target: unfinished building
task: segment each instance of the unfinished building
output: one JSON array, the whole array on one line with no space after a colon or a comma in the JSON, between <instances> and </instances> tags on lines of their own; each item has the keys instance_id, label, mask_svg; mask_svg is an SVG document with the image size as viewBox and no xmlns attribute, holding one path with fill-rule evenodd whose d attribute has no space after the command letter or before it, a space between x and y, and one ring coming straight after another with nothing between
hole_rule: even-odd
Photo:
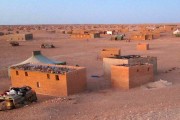
<instances>
[{"instance_id":1,"label":"unfinished building","mask_svg":"<svg viewBox=\"0 0 180 120\"><path fill-rule=\"evenodd\" d=\"M5 35L4 38L8 41L21 41L32 40L33 38L33 34L8 34L10 35Z\"/></svg>"},{"instance_id":2,"label":"unfinished building","mask_svg":"<svg viewBox=\"0 0 180 120\"><path fill-rule=\"evenodd\" d=\"M100 53L100 59L107 58L107 57L111 57L120 56L121 54L121 49L117 48L104 48L106 49L102 49Z\"/></svg>"},{"instance_id":3,"label":"unfinished building","mask_svg":"<svg viewBox=\"0 0 180 120\"><path fill-rule=\"evenodd\" d=\"M154 74L157 74L157 57L146 56L134 55L129 55L125 56L119 56L108 58L103 58L103 66L104 76L106 80L110 80L111 78L111 65L127 64L131 65L136 64L142 64L146 63L153 64L153 70Z\"/></svg>"},{"instance_id":4,"label":"unfinished building","mask_svg":"<svg viewBox=\"0 0 180 120\"><path fill-rule=\"evenodd\" d=\"M112 87L116 88L125 89L129 89L135 87L151 82L155 81L154 80L153 65L151 64L136 64L134 65L125 64L121 65L112 65L111 68L111 83Z\"/></svg>"},{"instance_id":5,"label":"unfinished building","mask_svg":"<svg viewBox=\"0 0 180 120\"><path fill-rule=\"evenodd\" d=\"M53 96L66 96L84 91L85 90L87 85L86 78L86 68L82 67L67 66L59 65L54 65L34 64L25 64L23 65L19 65L11 67L10 70L12 86L15 87L20 87L25 85L30 86L39 94L41 94Z\"/></svg>"}]
</instances>

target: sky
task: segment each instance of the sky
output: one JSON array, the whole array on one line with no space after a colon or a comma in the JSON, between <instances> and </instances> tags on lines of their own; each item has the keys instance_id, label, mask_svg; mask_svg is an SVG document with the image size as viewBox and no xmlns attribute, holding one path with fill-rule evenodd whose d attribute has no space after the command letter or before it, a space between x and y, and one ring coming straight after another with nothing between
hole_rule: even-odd
<instances>
[{"instance_id":1,"label":"sky","mask_svg":"<svg viewBox=\"0 0 180 120\"><path fill-rule=\"evenodd\" d=\"M180 4L180 0L0 0L0 25L4 25L39 24L132 24L155 23L180 23L180 16L179 12L180 10L179 6Z\"/></svg>"}]
</instances>

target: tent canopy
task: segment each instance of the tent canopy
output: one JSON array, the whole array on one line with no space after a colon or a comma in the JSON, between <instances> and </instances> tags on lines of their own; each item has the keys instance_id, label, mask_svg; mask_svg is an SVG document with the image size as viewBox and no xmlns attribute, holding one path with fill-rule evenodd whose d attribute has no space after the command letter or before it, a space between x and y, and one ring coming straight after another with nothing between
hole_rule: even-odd
<instances>
[{"instance_id":1,"label":"tent canopy","mask_svg":"<svg viewBox=\"0 0 180 120\"><path fill-rule=\"evenodd\" d=\"M48 64L53 64L60 65L64 65L67 63L65 62L61 62L63 61L59 62L55 61L50 59L46 57L41 54L41 51L33 51L32 54L32 56L26 60L20 63L13 65L12 66L20 65L30 63L41 64L39 63Z\"/></svg>"}]
</instances>

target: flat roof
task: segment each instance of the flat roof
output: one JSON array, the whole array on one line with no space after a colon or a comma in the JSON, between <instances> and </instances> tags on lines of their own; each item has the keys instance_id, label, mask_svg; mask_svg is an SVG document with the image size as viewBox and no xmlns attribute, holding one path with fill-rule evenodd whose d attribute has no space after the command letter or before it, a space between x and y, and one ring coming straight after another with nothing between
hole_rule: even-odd
<instances>
[{"instance_id":1,"label":"flat roof","mask_svg":"<svg viewBox=\"0 0 180 120\"><path fill-rule=\"evenodd\" d=\"M78 69L78 67L74 66L75 67L70 66L60 65L53 65L49 64L51 65L47 64L49 65L43 64L32 64L28 63L28 64L19 65L15 66L12 66L11 69L19 70L30 71L35 71L47 73L56 74L63 74L74 71ZM80 68L82 68L81 66Z\"/></svg>"},{"instance_id":2,"label":"flat roof","mask_svg":"<svg viewBox=\"0 0 180 120\"><path fill-rule=\"evenodd\" d=\"M121 66L128 67L141 66L147 65L151 65L153 64L145 63L138 63L140 64L136 63L138 64L125 64L113 65L116 66Z\"/></svg>"},{"instance_id":3,"label":"flat roof","mask_svg":"<svg viewBox=\"0 0 180 120\"><path fill-rule=\"evenodd\" d=\"M121 59L129 59L138 58L142 58L142 56L138 55L130 55L120 56L118 55L114 57L110 57L108 58Z\"/></svg>"}]
</instances>

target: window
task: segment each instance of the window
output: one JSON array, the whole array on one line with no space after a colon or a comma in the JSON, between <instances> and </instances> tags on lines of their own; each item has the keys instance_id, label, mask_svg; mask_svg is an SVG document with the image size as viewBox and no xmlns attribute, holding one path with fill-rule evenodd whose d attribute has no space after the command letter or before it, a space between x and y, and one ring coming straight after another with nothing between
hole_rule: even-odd
<instances>
[{"instance_id":1,"label":"window","mask_svg":"<svg viewBox=\"0 0 180 120\"><path fill-rule=\"evenodd\" d=\"M25 72L25 76L28 76L28 74L29 73Z\"/></svg>"},{"instance_id":2,"label":"window","mask_svg":"<svg viewBox=\"0 0 180 120\"><path fill-rule=\"evenodd\" d=\"M16 75L19 75L19 73L20 72L16 71Z\"/></svg>"},{"instance_id":3,"label":"window","mask_svg":"<svg viewBox=\"0 0 180 120\"><path fill-rule=\"evenodd\" d=\"M150 71L150 68L148 68L148 71Z\"/></svg>"},{"instance_id":4,"label":"window","mask_svg":"<svg viewBox=\"0 0 180 120\"><path fill-rule=\"evenodd\" d=\"M50 75L48 73L47 75L47 79L50 79Z\"/></svg>"},{"instance_id":5,"label":"window","mask_svg":"<svg viewBox=\"0 0 180 120\"><path fill-rule=\"evenodd\" d=\"M55 75L55 79L58 80L59 80L59 75Z\"/></svg>"},{"instance_id":6,"label":"window","mask_svg":"<svg viewBox=\"0 0 180 120\"><path fill-rule=\"evenodd\" d=\"M138 72L139 72L138 68L137 71Z\"/></svg>"},{"instance_id":7,"label":"window","mask_svg":"<svg viewBox=\"0 0 180 120\"><path fill-rule=\"evenodd\" d=\"M40 88L40 84L41 83L37 82L37 87Z\"/></svg>"}]
</instances>

